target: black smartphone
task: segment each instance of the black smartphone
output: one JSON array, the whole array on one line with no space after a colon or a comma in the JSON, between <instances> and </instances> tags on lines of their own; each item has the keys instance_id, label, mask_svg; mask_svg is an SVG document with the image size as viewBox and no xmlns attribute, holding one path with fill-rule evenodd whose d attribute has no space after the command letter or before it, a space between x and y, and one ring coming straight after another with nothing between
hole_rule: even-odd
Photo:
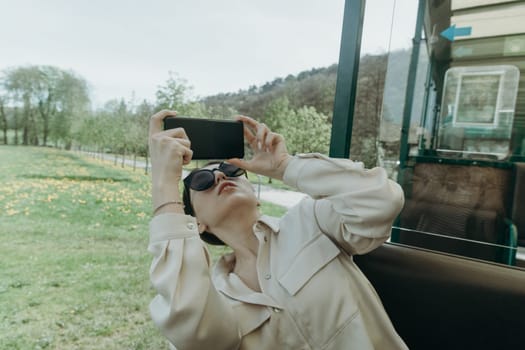
<instances>
[{"instance_id":1,"label":"black smartphone","mask_svg":"<svg viewBox=\"0 0 525 350\"><path fill-rule=\"evenodd\" d=\"M243 125L241 121L205 119L179 116L169 116L164 119L164 130L183 127L190 140L193 153L192 159L210 159L215 160L233 158L244 158L244 142Z\"/></svg>"}]
</instances>

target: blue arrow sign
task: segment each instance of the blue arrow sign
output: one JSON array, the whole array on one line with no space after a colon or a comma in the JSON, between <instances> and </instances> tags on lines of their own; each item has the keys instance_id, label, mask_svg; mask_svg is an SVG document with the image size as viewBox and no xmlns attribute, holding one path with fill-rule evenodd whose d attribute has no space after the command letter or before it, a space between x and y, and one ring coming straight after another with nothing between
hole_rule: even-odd
<instances>
[{"instance_id":1,"label":"blue arrow sign","mask_svg":"<svg viewBox=\"0 0 525 350\"><path fill-rule=\"evenodd\" d=\"M455 24L454 24L440 33L440 35L444 37L450 41L454 41L455 37L462 36L467 36L471 35L472 27L458 27L457 29Z\"/></svg>"}]
</instances>

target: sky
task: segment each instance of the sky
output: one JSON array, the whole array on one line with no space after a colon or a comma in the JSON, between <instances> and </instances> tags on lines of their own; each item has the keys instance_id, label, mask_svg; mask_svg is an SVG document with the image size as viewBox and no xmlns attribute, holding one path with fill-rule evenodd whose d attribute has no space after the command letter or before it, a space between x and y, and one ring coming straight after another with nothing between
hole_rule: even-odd
<instances>
[{"instance_id":1,"label":"sky","mask_svg":"<svg viewBox=\"0 0 525 350\"><path fill-rule=\"evenodd\" d=\"M0 0L0 71L10 67L25 65L52 65L67 70L71 69L88 81L93 104L100 107L106 101L115 98L154 100L157 88L167 80L171 71L186 80L193 88L193 98L224 92L232 92L316 67L324 67L338 62L343 15L344 0L148 0ZM414 17L416 0L368 0L363 31L362 53L382 53L391 48L409 47L414 25L404 17ZM393 10L395 35L390 36Z\"/></svg>"}]
</instances>

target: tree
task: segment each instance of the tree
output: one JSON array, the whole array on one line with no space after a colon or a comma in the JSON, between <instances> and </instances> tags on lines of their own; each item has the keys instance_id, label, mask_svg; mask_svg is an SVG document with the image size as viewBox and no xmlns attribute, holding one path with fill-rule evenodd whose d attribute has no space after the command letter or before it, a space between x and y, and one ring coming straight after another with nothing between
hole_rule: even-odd
<instances>
[{"instance_id":1,"label":"tree","mask_svg":"<svg viewBox=\"0 0 525 350\"><path fill-rule=\"evenodd\" d=\"M114 99L107 102L104 106L103 110L99 111L99 123L107 128L108 127L111 134L106 136L107 131L100 130L100 138L104 140L108 139L108 144L106 145L115 155L115 165L117 162L116 154L122 154L121 162L122 166L124 166L126 154L129 147L128 142L129 137L128 134L128 129L133 122L130 116L130 112L126 103L123 99Z\"/></svg>"},{"instance_id":2,"label":"tree","mask_svg":"<svg viewBox=\"0 0 525 350\"><path fill-rule=\"evenodd\" d=\"M285 97L289 100L289 107L296 110L304 106L312 106L319 112L331 118L335 91L337 69L337 65L335 64L325 68L319 68L308 71L302 72L296 77L293 75L289 75L285 78L277 78L270 82L266 83L259 87L252 85L248 89L239 91L235 93L222 93L212 96L205 97L201 101L209 108L213 109L217 106L223 106L228 107L242 114L248 115L268 124L266 110L273 100Z\"/></svg>"},{"instance_id":3,"label":"tree","mask_svg":"<svg viewBox=\"0 0 525 350\"><path fill-rule=\"evenodd\" d=\"M182 113L184 106L188 99L192 88L187 85L187 81L181 78L175 73L169 71L169 77L164 85L159 86L156 95L157 100L156 103L158 109L164 109L175 110Z\"/></svg>"},{"instance_id":4,"label":"tree","mask_svg":"<svg viewBox=\"0 0 525 350\"><path fill-rule=\"evenodd\" d=\"M27 145L30 143L37 144L38 142L38 126L34 118L34 113L35 95L42 78L38 70L35 66L31 66L27 67L14 68L6 70L3 80L3 86L11 96L12 100L22 105L23 110L20 122L22 130L22 144Z\"/></svg>"},{"instance_id":5,"label":"tree","mask_svg":"<svg viewBox=\"0 0 525 350\"><path fill-rule=\"evenodd\" d=\"M24 66L5 70L2 83L15 107L22 106L21 120L17 120L15 131L19 123L22 130L22 143L37 145L41 143L46 146L49 138L53 138L56 144L61 140L68 149L71 141L71 129L78 114L86 112L89 105L88 89L85 80L71 71L65 71L53 66Z\"/></svg>"},{"instance_id":6,"label":"tree","mask_svg":"<svg viewBox=\"0 0 525 350\"><path fill-rule=\"evenodd\" d=\"M327 120L327 116L317 112L314 107L303 106L293 114L292 112L286 120L282 133L286 140L288 149L291 154L313 152L328 153L330 134L330 126Z\"/></svg>"},{"instance_id":7,"label":"tree","mask_svg":"<svg viewBox=\"0 0 525 350\"><path fill-rule=\"evenodd\" d=\"M383 102L383 93L386 73L387 59L387 55L379 55L377 56L366 56L362 61L359 72L357 86L357 94L354 112L354 122L353 126L351 150L353 159L358 159L364 162L367 167L372 167L377 165L378 150L378 140L380 128L380 121Z\"/></svg>"},{"instance_id":8,"label":"tree","mask_svg":"<svg viewBox=\"0 0 525 350\"><path fill-rule=\"evenodd\" d=\"M295 113L290 107L290 101L286 96L282 96L270 102L267 106L264 112L265 117L264 120L268 127L272 130L278 133L282 133L285 125L290 117Z\"/></svg>"},{"instance_id":9,"label":"tree","mask_svg":"<svg viewBox=\"0 0 525 350\"><path fill-rule=\"evenodd\" d=\"M60 71L57 79L55 92L56 96L54 99L52 126L50 129L50 137L57 143L61 141L68 150L71 146L74 133L77 131L83 115L88 114L90 105L89 92L86 80L71 71Z\"/></svg>"},{"instance_id":10,"label":"tree","mask_svg":"<svg viewBox=\"0 0 525 350\"><path fill-rule=\"evenodd\" d=\"M149 120L150 116L154 114L155 109L154 105L149 103L147 100L143 100L143 102L139 105L137 107L135 111L135 117L136 123L140 126L136 141L136 151L138 154L146 157L145 163L145 174L148 174L148 163L149 159L148 154L148 144Z\"/></svg>"},{"instance_id":11,"label":"tree","mask_svg":"<svg viewBox=\"0 0 525 350\"><path fill-rule=\"evenodd\" d=\"M230 106L224 103L219 103L211 105L207 105L201 102L202 108L206 110L207 116L212 119L231 119L232 116L240 114L234 109Z\"/></svg>"},{"instance_id":12,"label":"tree","mask_svg":"<svg viewBox=\"0 0 525 350\"><path fill-rule=\"evenodd\" d=\"M13 128L15 133L14 138L14 145L18 145L19 143L19 111L18 107L15 106L13 110Z\"/></svg>"}]
</instances>

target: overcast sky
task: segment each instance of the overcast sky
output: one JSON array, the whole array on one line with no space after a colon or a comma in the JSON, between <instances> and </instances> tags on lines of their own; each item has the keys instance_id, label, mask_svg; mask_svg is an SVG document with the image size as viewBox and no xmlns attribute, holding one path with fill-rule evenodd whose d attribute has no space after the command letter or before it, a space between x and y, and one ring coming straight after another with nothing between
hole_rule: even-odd
<instances>
[{"instance_id":1,"label":"overcast sky","mask_svg":"<svg viewBox=\"0 0 525 350\"><path fill-rule=\"evenodd\" d=\"M154 91L167 80L169 71L175 72L192 85L196 96L234 91L308 69L330 65L338 61L344 0L90 0L0 0L0 69L27 64L42 65L46 64L74 70L89 82L94 103L99 105L112 98L130 98L133 91L138 99L154 100ZM414 16L416 0L368 0L362 47L362 52L386 52L390 41L390 27L394 3L398 19L394 21L395 34L391 46L396 48L409 46L414 24L408 18Z\"/></svg>"}]
</instances>

